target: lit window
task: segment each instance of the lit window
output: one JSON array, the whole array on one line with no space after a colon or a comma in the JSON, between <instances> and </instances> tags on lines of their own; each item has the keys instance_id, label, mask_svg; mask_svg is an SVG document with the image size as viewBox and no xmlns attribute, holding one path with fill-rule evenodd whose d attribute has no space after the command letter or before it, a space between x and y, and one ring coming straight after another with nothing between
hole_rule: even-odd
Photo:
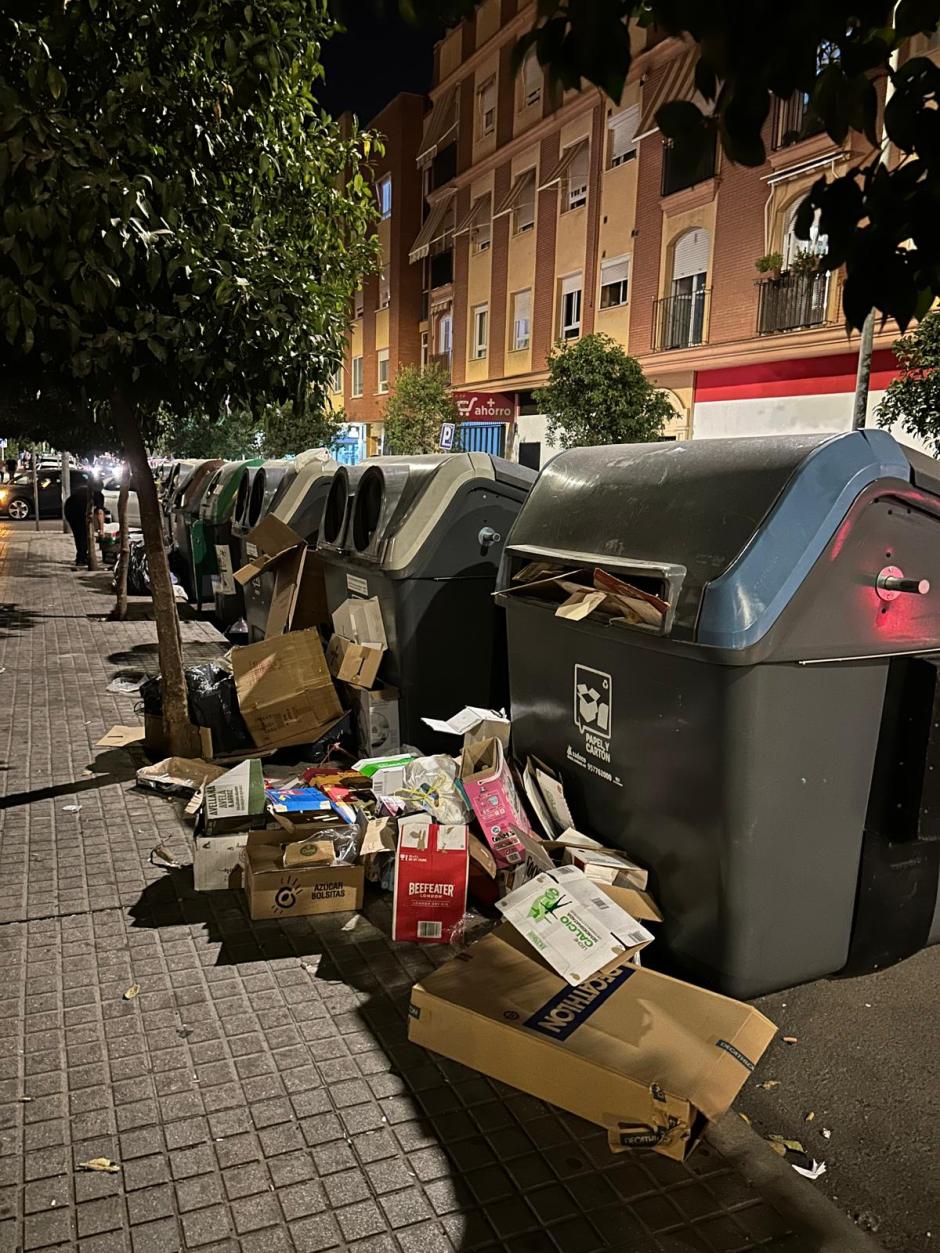
<instances>
[{"instance_id":1,"label":"lit window","mask_svg":"<svg viewBox=\"0 0 940 1253\"><path fill-rule=\"evenodd\" d=\"M363 316L364 302L364 293L361 286L354 292L354 316L358 318Z\"/></svg>"},{"instance_id":2,"label":"lit window","mask_svg":"<svg viewBox=\"0 0 940 1253\"><path fill-rule=\"evenodd\" d=\"M331 389L333 393L342 393L343 389L343 369L341 365L335 370L331 378Z\"/></svg>"},{"instance_id":3,"label":"lit window","mask_svg":"<svg viewBox=\"0 0 940 1253\"><path fill-rule=\"evenodd\" d=\"M584 205L587 199L589 171L589 151L587 143L581 143L568 168L566 195L563 201L564 209L569 211Z\"/></svg>"},{"instance_id":4,"label":"lit window","mask_svg":"<svg viewBox=\"0 0 940 1253\"><path fill-rule=\"evenodd\" d=\"M355 397L361 397L363 394L363 356L357 356L352 358L352 381L351 394Z\"/></svg>"},{"instance_id":5,"label":"lit window","mask_svg":"<svg viewBox=\"0 0 940 1253\"><path fill-rule=\"evenodd\" d=\"M582 277L580 273L563 278L561 286L561 302L560 337L565 340L577 338L580 334L581 322L582 288Z\"/></svg>"},{"instance_id":6,"label":"lit window","mask_svg":"<svg viewBox=\"0 0 940 1253\"><path fill-rule=\"evenodd\" d=\"M377 193L382 220L391 217L392 203L392 181L390 175L386 175L381 179L377 185Z\"/></svg>"},{"instance_id":7,"label":"lit window","mask_svg":"<svg viewBox=\"0 0 940 1253\"><path fill-rule=\"evenodd\" d=\"M481 360L487 356L488 342L488 306L482 305L474 308L472 322L473 332L472 358Z\"/></svg>"},{"instance_id":8,"label":"lit window","mask_svg":"<svg viewBox=\"0 0 940 1253\"><path fill-rule=\"evenodd\" d=\"M478 123L478 138L482 138L494 132L496 116L496 79L494 75L477 91Z\"/></svg>"},{"instance_id":9,"label":"lit window","mask_svg":"<svg viewBox=\"0 0 940 1253\"><path fill-rule=\"evenodd\" d=\"M601 265L601 273L600 308L604 309L627 304L628 290L629 256L603 261Z\"/></svg>"},{"instance_id":10,"label":"lit window","mask_svg":"<svg viewBox=\"0 0 940 1253\"><path fill-rule=\"evenodd\" d=\"M531 313L532 293L530 288L512 294L512 307L511 311L512 329L512 351L526 350L530 346L531 330Z\"/></svg>"},{"instance_id":11,"label":"lit window","mask_svg":"<svg viewBox=\"0 0 940 1253\"><path fill-rule=\"evenodd\" d=\"M452 343L452 318L451 314L447 314L440 317L438 323L438 353L443 356L450 356Z\"/></svg>"},{"instance_id":12,"label":"lit window","mask_svg":"<svg viewBox=\"0 0 940 1253\"><path fill-rule=\"evenodd\" d=\"M535 48L530 48L523 59L520 76L521 88L520 109L525 109L536 105L541 99L542 94L543 76L542 68L539 62Z\"/></svg>"},{"instance_id":13,"label":"lit window","mask_svg":"<svg viewBox=\"0 0 940 1253\"><path fill-rule=\"evenodd\" d=\"M388 307L390 300L390 265L386 262L382 267L379 276L378 299L378 308L381 309Z\"/></svg>"},{"instance_id":14,"label":"lit window","mask_svg":"<svg viewBox=\"0 0 940 1253\"><path fill-rule=\"evenodd\" d=\"M531 230L535 224L535 196L536 180L535 169L526 171L520 178L513 212L513 233L518 234Z\"/></svg>"},{"instance_id":15,"label":"lit window","mask_svg":"<svg viewBox=\"0 0 940 1253\"><path fill-rule=\"evenodd\" d=\"M420 365L423 370L427 366L429 357L429 335L427 331L420 332Z\"/></svg>"},{"instance_id":16,"label":"lit window","mask_svg":"<svg viewBox=\"0 0 940 1253\"><path fill-rule=\"evenodd\" d=\"M637 149L636 132L639 120L639 106L631 106L624 111L610 118L608 124L608 165L612 168L625 163L636 156Z\"/></svg>"},{"instance_id":17,"label":"lit window","mask_svg":"<svg viewBox=\"0 0 940 1253\"><path fill-rule=\"evenodd\" d=\"M378 392L383 393L388 392L389 388L389 349L380 349L377 354L377 364Z\"/></svg>"}]
</instances>

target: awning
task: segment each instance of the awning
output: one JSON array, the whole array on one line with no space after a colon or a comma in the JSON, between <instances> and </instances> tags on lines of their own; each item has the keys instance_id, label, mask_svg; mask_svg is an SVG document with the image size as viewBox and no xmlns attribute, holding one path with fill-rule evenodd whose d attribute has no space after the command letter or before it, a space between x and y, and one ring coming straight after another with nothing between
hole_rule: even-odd
<instances>
[{"instance_id":1,"label":"awning","mask_svg":"<svg viewBox=\"0 0 940 1253\"><path fill-rule=\"evenodd\" d=\"M483 225L490 220L490 211L491 195L487 193L473 201L470 209L456 226L454 233L457 236L467 233L472 229Z\"/></svg>"},{"instance_id":2,"label":"awning","mask_svg":"<svg viewBox=\"0 0 940 1253\"><path fill-rule=\"evenodd\" d=\"M691 101L695 93L694 72L698 50L693 48L671 61L668 66L664 75L653 91L649 92L644 89L643 108L635 139L640 140L658 131L655 115L665 102L674 100Z\"/></svg>"},{"instance_id":3,"label":"awning","mask_svg":"<svg viewBox=\"0 0 940 1253\"><path fill-rule=\"evenodd\" d=\"M409 262L414 263L429 255L431 250L448 232L446 220L453 203L454 191L447 191L442 198L433 205L409 253Z\"/></svg>"},{"instance_id":4,"label":"awning","mask_svg":"<svg viewBox=\"0 0 940 1253\"><path fill-rule=\"evenodd\" d=\"M523 194L527 187L532 187L534 203L535 181L535 170L533 168L524 172L517 177L507 194L496 205L493 215L494 219L511 212L519 205Z\"/></svg>"},{"instance_id":5,"label":"awning","mask_svg":"<svg viewBox=\"0 0 940 1253\"><path fill-rule=\"evenodd\" d=\"M430 164L438 151L457 129L458 118L457 109L457 87L454 85L438 97L425 121L423 136L416 159L416 164L420 167Z\"/></svg>"},{"instance_id":6,"label":"awning","mask_svg":"<svg viewBox=\"0 0 940 1253\"><path fill-rule=\"evenodd\" d=\"M566 176L572 164L588 145L588 139L582 139L565 150L557 164L550 172L546 179L540 185L539 190L543 190L563 180Z\"/></svg>"}]
</instances>

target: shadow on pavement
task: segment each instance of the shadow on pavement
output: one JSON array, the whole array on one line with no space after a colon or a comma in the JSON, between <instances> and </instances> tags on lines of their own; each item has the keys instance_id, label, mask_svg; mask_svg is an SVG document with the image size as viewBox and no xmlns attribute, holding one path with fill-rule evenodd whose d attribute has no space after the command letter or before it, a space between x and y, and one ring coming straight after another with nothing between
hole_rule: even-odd
<instances>
[{"instance_id":1,"label":"shadow on pavement","mask_svg":"<svg viewBox=\"0 0 940 1253\"><path fill-rule=\"evenodd\" d=\"M94 772L93 776L46 787L7 795L0 798L0 811L45 800L96 790L135 778L138 767L146 763L146 758L134 751L126 749L110 749L99 753L87 768Z\"/></svg>"}]
</instances>

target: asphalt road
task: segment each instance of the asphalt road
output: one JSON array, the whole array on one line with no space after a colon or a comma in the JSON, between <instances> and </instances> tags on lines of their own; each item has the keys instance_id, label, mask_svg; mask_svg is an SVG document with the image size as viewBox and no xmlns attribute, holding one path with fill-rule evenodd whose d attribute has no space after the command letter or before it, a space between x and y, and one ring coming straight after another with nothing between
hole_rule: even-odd
<instances>
[{"instance_id":1,"label":"asphalt road","mask_svg":"<svg viewBox=\"0 0 940 1253\"><path fill-rule=\"evenodd\" d=\"M781 1134L801 1141L809 1154L827 1163L827 1173L814 1183L892 1253L934 1253L940 1249L940 1159L937 1152L937 1117L940 1110L940 1036L937 1007L940 984L940 950L933 948L875 975L852 979L820 981L760 999L755 1003L781 1030L737 1104L762 1135ZM779 1086L763 1090L758 1083L778 1079ZM785 1034L797 1037L796 1044L783 1044Z\"/></svg>"}]
</instances>

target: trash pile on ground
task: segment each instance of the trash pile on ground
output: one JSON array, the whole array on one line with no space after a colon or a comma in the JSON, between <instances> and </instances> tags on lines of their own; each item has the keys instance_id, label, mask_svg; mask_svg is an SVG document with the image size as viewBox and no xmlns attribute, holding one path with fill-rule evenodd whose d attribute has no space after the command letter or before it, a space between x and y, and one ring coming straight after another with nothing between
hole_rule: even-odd
<instances>
[{"instance_id":1,"label":"trash pile on ground","mask_svg":"<svg viewBox=\"0 0 940 1253\"><path fill-rule=\"evenodd\" d=\"M397 693L378 678L388 644L377 599L351 597L333 613L329 636L314 627L282 633L294 598L282 593L274 635L186 669L196 757L165 757L137 771L137 786L183 800L193 827L193 881L196 891L242 891L251 920L277 919L363 909L367 893L390 893L393 941L453 947L455 955L413 989L409 1036L415 1042L604 1126L613 1153L643 1146L680 1160L694 1147L707 1121L725 1113L775 1033L775 1026L750 1006L649 969L642 962L664 919L648 888L648 870L575 826L561 775L531 755L518 769L512 757L512 723L502 710L467 707L447 719L424 718L429 738L453 744L453 752L430 752L400 742ZM644 621L648 599L615 580L596 591L616 617L632 612ZM146 746L159 753L162 730L159 678L142 686ZM590 588L550 574L560 609L595 597ZM173 871L179 869L166 849L156 848L150 861ZM125 728L114 728L109 745L134 738ZM303 563L292 562L292 587L299 588Z\"/></svg>"}]
</instances>

